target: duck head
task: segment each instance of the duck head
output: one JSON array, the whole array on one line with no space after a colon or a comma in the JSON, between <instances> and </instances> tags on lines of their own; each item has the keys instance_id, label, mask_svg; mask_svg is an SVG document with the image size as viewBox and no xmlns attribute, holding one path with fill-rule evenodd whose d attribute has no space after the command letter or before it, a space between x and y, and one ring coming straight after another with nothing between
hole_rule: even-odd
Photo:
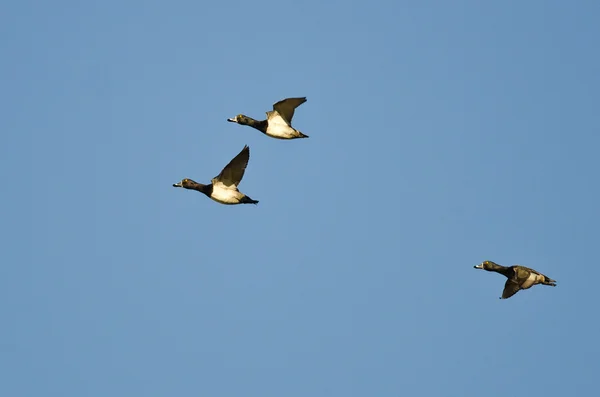
<instances>
[{"instance_id":1,"label":"duck head","mask_svg":"<svg viewBox=\"0 0 600 397\"><path fill-rule=\"evenodd\" d=\"M489 270L493 269L498 266L497 264L491 261L483 261L481 264L473 266L477 269Z\"/></svg>"},{"instance_id":2,"label":"duck head","mask_svg":"<svg viewBox=\"0 0 600 397\"><path fill-rule=\"evenodd\" d=\"M239 114L233 118L228 118L227 121L236 123L246 125L250 123L250 119L249 117L242 114Z\"/></svg>"},{"instance_id":3,"label":"duck head","mask_svg":"<svg viewBox=\"0 0 600 397\"><path fill-rule=\"evenodd\" d=\"M181 181L177 183L173 184L173 187L179 187L189 189L193 188L198 183L190 179L186 178Z\"/></svg>"}]
</instances>

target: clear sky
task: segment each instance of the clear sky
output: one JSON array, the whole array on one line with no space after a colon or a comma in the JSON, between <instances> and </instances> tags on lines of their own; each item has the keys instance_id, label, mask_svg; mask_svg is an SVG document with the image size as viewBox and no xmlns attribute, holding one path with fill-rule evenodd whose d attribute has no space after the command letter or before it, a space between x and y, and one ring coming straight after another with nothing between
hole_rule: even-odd
<instances>
[{"instance_id":1,"label":"clear sky","mask_svg":"<svg viewBox=\"0 0 600 397\"><path fill-rule=\"evenodd\" d=\"M209 397L595 396L600 372L600 318L598 294L600 97L600 3L595 1L284 1L12 1L3 3L0 14L1 84L2 261L0 281L0 395L8 397L202 396ZM223 206L196 192L171 187L185 176L207 184L248 143L252 154L240 189L260 204ZM225 120L241 112L260 120L278 99L305 95L309 100L295 111L294 126L311 138L281 142ZM532 267L558 281L557 288L537 286L500 301L505 277L472 268L484 260Z\"/></svg>"}]
</instances>

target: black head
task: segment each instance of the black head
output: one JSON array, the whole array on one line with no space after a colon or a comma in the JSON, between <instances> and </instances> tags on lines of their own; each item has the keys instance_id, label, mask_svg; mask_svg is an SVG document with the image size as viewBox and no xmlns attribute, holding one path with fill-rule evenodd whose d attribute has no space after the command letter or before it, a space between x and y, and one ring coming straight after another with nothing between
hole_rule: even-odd
<instances>
[{"instance_id":1,"label":"black head","mask_svg":"<svg viewBox=\"0 0 600 397\"><path fill-rule=\"evenodd\" d=\"M197 186L197 183L190 179L186 178L181 181L181 182L174 184L173 183L173 187L180 187L188 189L194 189L195 186Z\"/></svg>"},{"instance_id":2,"label":"black head","mask_svg":"<svg viewBox=\"0 0 600 397\"><path fill-rule=\"evenodd\" d=\"M233 118L228 118L227 121L232 122L238 123L239 124L246 125L250 123L250 118L242 114L239 114Z\"/></svg>"},{"instance_id":3,"label":"black head","mask_svg":"<svg viewBox=\"0 0 600 397\"><path fill-rule=\"evenodd\" d=\"M481 264L474 266L474 268L486 270L489 270L494 268L498 266L497 264L491 261L486 261L488 260L484 261Z\"/></svg>"}]
</instances>

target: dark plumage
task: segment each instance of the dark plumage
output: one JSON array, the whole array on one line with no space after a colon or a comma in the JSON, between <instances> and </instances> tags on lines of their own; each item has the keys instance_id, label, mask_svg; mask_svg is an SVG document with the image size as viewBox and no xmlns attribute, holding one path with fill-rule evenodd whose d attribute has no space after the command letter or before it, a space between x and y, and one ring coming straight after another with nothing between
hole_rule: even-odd
<instances>
[{"instance_id":1,"label":"dark plumage","mask_svg":"<svg viewBox=\"0 0 600 397\"><path fill-rule=\"evenodd\" d=\"M490 261L485 261L480 264L473 267L474 268L497 272L507 277L507 278L501 299L508 299L520 290L528 289L537 284L556 286L556 281L549 278L533 269L518 265L507 267L502 266Z\"/></svg>"},{"instance_id":2,"label":"dark plumage","mask_svg":"<svg viewBox=\"0 0 600 397\"><path fill-rule=\"evenodd\" d=\"M308 100L304 97L298 98L288 98L278 102L273 105L273 111L266 111L267 119L259 121L242 114L237 115L236 117L227 119L230 122L234 122L243 125L250 126L262 132L268 136L279 139L287 139L308 138L308 136L293 128L291 123L296 108Z\"/></svg>"},{"instance_id":3,"label":"dark plumage","mask_svg":"<svg viewBox=\"0 0 600 397\"><path fill-rule=\"evenodd\" d=\"M211 180L211 184L207 185L201 184L187 178L178 183L172 185L175 187L181 187L187 189L199 191L215 201L226 205L247 204L257 204L259 201L252 199L239 191L237 187L240 183L244 175L247 164L249 160L249 147L246 145L239 154L230 161L223 169L220 174Z\"/></svg>"}]
</instances>

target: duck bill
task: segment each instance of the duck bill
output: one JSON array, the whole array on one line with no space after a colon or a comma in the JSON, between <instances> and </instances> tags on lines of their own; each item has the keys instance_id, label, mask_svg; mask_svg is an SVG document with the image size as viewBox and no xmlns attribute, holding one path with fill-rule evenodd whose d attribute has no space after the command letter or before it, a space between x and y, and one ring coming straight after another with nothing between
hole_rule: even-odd
<instances>
[{"instance_id":1,"label":"duck bill","mask_svg":"<svg viewBox=\"0 0 600 397\"><path fill-rule=\"evenodd\" d=\"M174 187L183 187L181 182L179 182L172 185Z\"/></svg>"},{"instance_id":2,"label":"duck bill","mask_svg":"<svg viewBox=\"0 0 600 397\"><path fill-rule=\"evenodd\" d=\"M227 121L230 122L236 122L238 121L234 118L228 118Z\"/></svg>"},{"instance_id":3,"label":"duck bill","mask_svg":"<svg viewBox=\"0 0 600 397\"><path fill-rule=\"evenodd\" d=\"M474 268L479 269L483 269L483 265L481 264L477 265L475 265Z\"/></svg>"}]
</instances>

